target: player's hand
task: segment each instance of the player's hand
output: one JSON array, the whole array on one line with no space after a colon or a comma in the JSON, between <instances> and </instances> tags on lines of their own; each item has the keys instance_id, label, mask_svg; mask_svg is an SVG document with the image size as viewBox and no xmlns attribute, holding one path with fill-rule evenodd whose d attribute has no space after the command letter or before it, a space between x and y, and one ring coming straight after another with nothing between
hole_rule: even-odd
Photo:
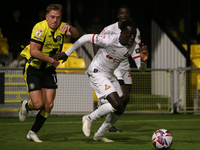
<instances>
[{"instance_id":1,"label":"player's hand","mask_svg":"<svg viewBox=\"0 0 200 150\"><path fill-rule=\"evenodd\" d=\"M62 31L62 32L66 32L66 34L67 36L71 36L71 32L70 32L70 29L72 26L71 25L63 25L59 28L60 31ZM67 31L67 32L66 31Z\"/></svg>"},{"instance_id":2,"label":"player's hand","mask_svg":"<svg viewBox=\"0 0 200 150\"><path fill-rule=\"evenodd\" d=\"M59 61L55 60L53 60L52 64L55 68L61 63Z\"/></svg>"},{"instance_id":3,"label":"player's hand","mask_svg":"<svg viewBox=\"0 0 200 150\"><path fill-rule=\"evenodd\" d=\"M68 58L68 56L64 53L66 52L61 52L57 54L53 57L53 59L58 61L59 60L63 60L62 63L66 61Z\"/></svg>"},{"instance_id":4,"label":"player's hand","mask_svg":"<svg viewBox=\"0 0 200 150\"><path fill-rule=\"evenodd\" d=\"M148 60L148 56L149 54L147 45L143 45L145 44L143 42L142 45L140 47L140 53L141 61L145 62L146 61Z\"/></svg>"}]
</instances>

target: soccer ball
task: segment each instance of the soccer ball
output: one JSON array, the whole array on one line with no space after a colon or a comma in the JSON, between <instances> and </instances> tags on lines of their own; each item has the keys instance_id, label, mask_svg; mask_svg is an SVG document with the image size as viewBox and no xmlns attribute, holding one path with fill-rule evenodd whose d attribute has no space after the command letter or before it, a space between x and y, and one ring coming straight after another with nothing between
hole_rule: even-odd
<instances>
[{"instance_id":1,"label":"soccer ball","mask_svg":"<svg viewBox=\"0 0 200 150\"><path fill-rule=\"evenodd\" d=\"M172 135L168 130L164 129L160 129L155 132L154 133L152 137L152 142L155 148L156 147L158 149L166 149L170 148L173 142L173 137Z\"/></svg>"}]
</instances>

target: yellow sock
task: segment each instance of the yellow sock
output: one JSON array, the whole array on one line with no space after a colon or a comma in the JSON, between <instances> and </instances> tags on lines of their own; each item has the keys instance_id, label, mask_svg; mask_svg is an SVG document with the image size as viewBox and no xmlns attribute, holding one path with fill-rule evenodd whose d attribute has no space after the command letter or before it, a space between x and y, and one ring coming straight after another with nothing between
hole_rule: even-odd
<instances>
[{"instance_id":1,"label":"yellow sock","mask_svg":"<svg viewBox=\"0 0 200 150\"><path fill-rule=\"evenodd\" d=\"M44 118L48 118L48 117L50 113L48 113L43 110L41 110L40 113Z\"/></svg>"},{"instance_id":2,"label":"yellow sock","mask_svg":"<svg viewBox=\"0 0 200 150\"><path fill-rule=\"evenodd\" d=\"M27 110L27 111L31 111L32 110L29 105L29 104L31 100L29 100L27 104L25 106Z\"/></svg>"}]
</instances>

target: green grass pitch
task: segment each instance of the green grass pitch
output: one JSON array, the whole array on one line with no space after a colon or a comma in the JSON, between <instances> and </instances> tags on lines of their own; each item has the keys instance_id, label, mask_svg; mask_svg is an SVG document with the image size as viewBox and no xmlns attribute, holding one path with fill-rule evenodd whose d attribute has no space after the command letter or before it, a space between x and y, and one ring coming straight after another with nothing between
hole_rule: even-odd
<instances>
[{"instance_id":1,"label":"green grass pitch","mask_svg":"<svg viewBox=\"0 0 200 150\"><path fill-rule=\"evenodd\" d=\"M198 115L189 114L185 115L181 114L162 115L138 114L124 114L115 125L119 129L123 131L120 133L106 133L106 137L114 140L114 143L106 143L93 141L93 136L97 129L101 125L105 118L101 118L93 122L90 137L85 137L82 132L82 124L81 120L82 116L62 116L56 117L50 116L45 123L41 130L37 134L39 138L44 141L41 143L35 143L26 139L26 135L34 122L35 118L28 118L22 123L16 118L0 118L0 150L21 150L19 149L27 150L79 150L145 150L155 150L152 144L151 138L155 130L163 128L168 130L172 133L173 137L173 144L170 150L194 150L199 149L200 145L200 116Z\"/></svg>"}]
</instances>

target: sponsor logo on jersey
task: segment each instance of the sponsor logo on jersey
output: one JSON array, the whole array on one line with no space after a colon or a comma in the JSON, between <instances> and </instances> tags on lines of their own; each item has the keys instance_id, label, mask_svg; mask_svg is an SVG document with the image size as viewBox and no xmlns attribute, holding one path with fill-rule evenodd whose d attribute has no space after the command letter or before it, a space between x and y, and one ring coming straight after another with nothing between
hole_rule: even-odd
<instances>
[{"instance_id":1,"label":"sponsor logo on jersey","mask_svg":"<svg viewBox=\"0 0 200 150\"><path fill-rule=\"evenodd\" d=\"M48 43L46 44L45 45L45 46L50 47L57 47L62 45L59 43Z\"/></svg>"},{"instance_id":2,"label":"sponsor logo on jersey","mask_svg":"<svg viewBox=\"0 0 200 150\"><path fill-rule=\"evenodd\" d=\"M37 29L36 34L37 37L40 37L41 36L43 31L39 29Z\"/></svg>"},{"instance_id":3,"label":"sponsor logo on jersey","mask_svg":"<svg viewBox=\"0 0 200 150\"><path fill-rule=\"evenodd\" d=\"M99 35L99 39L105 39L106 36L104 35Z\"/></svg>"},{"instance_id":4,"label":"sponsor logo on jersey","mask_svg":"<svg viewBox=\"0 0 200 150\"><path fill-rule=\"evenodd\" d=\"M36 36L33 37L36 39L41 40L41 38L39 38Z\"/></svg>"},{"instance_id":5,"label":"sponsor logo on jersey","mask_svg":"<svg viewBox=\"0 0 200 150\"><path fill-rule=\"evenodd\" d=\"M105 86L105 90L107 90L112 86L110 86L106 84Z\"/></svg>"},{"instance_id":6,"label":"sponsor logo on jersey","mask_svg":"<svg viewBox=\"0 0 200 150\"><path fill-rule=\"evenodd\" d=\"M108 55L106 55L106 58L111 59L112 59L114 58Z\"/></svg>"}]
</instances>

